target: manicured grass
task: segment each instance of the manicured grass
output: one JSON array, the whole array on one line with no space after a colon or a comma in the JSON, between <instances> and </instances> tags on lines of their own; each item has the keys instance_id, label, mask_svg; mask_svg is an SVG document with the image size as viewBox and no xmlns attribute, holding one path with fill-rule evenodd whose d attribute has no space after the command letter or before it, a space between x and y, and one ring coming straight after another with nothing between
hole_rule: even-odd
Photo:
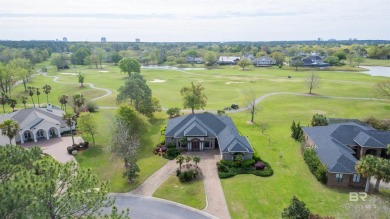
<instances>
[{"instance_id":1,"label":"manicured grass","mask_svg":"<svg viewBox=\"0 0 390 219\"><path fill-rule=\"evenodd\" d=\"M197 179L190 182L183 183L179 181L178 177L174 176L169 176L165 182L157 189L153 195L155 197L165 199L176 202L196 208L201 210L206 207L206 197L204 189L204 185L202 179Z\"/></svg>"},{"instance_id":2,"label":"manicured grass","mask_svg":"<svg viewBox=\"0 0 390 219\"><path fill-rule=\"evenodd\" d=\"M312 97L301 97L285 95L271 97L260 104L263 109L255 117L256 125L250 125L245 122L251 119L249 113L230 114L241 134L248 137L251 144L262 158L271 164L274 170L274 175L270 177L258 177L251 175L238 175L232 178L221 180L230 213L233 218L279 218L283 208L287 207L291 198L294 194L301 200L305 202L312 212L325 216L333 216L345 218L345 210L342 205L349 202L349 192L355 189L336 189L320 184L310 172L300 152L300 145L290 137L291 133L290 128L292 120L300 121L302 125L308 125L314 113L324 113L327 117L340 118L356 118L363 119L370 115L386 118L389 113L386 102L327 99ZM260 123L268 124L268 128L261 134ZM280 153L284 154L282 160L278 159Z\"/></svg>"},{"instance_id":3,"label":"manicured grass","mask_svg":"<svg viewBox=\"0 0 390 219\"><path fill-rule=\"evenodd\" d=\"M387 118L390 109L387 102L319 98L288 95L278 95L267 98L259 105L263 108L255 117L256 125L250 125L245 122L251 119L249 113L230 114L241 134L246 136L263 159L270 163L274 170L273 177L258 177L251 175L240 175L221 181L232 218L279 218L281 211L288 205L292 195L297 195L314 213L345 218L345 212L341 206L348 201L348 190L339 190L330 188L319 183L309 171L300 153L299 144L290 138L290 127L292 120L301 121L302 126L309 124L312 115L316 113L325 114L329 117L350 118L364 118L370 116ZM311 71L295 71L275 68L258 68L252 67L244 71L237 66L224 66L216 69L190 70L175 70L143 69L142 74L163 107L182 107L182 99L180 89L185 85L189 85L191 81L200 82L206 89L208 100L207 109L220 109L233 103L244 105L244 91L251 85L257 97L272 92L286 92L307 93L308 89L305 85L305 79ZM166 160L152 154L152 150L159 141L160 135L160 128L166 125L166 114L158 113L152 123L151 128L143 137L138 164L141 170L139 177L134 184L129 184L122 177L122 161L112 157L108 151L109 145L107 123L114 110L102 110L94 115L99 123L99 132L96 145L78 155L77 159L81 166L91 168L104 180L110 180L111 192L125 192L135 188L164 164ZM350 72L322 72L317 72L321 79L320 87L313 90L319 95L361 97L376 97L372 88L376 82L388 79L384 77L372 77L366 74ZM86 74L86 82L92 82L98 87L111 89L115 94L97 101L99 105L116 106L115 100L118 88L123 85L127 75L119 72L118 66L106 65L103 70L80 66L59 72L50 69L49 75L60 77L59 81L69 83L77 83L77 77L60 73L82 72ZM55 102L58 94L79 91L78 85L66 85L50 83L54 93L51 101ZM40 86L50 82L51 78L39 76L31 82ZM262 135L259 123L269 124L267 129ZM88 94L90 99L99 92L95 90ZM23 92L20 84L13 93ZM166 80L162 83L152 83L154 79ZM185 199L192 196L184 194L179 195ZM282 152L283 157L280 165L279 156ZM46 99L42 93L41 100ZM165 192L169 189L160 189Z\"/></svg>"},{"instance_id":4,"label":"manicured grass","mask_svg":"<svg viewBox=\"0 0 390 219\"><path fill-rule=\"evenodd\" d=\"M141 147L139 153L139 158L137 163L141 170L137 179L132 183L128 183L127 180L122 177L123 167L123 162L122 160L111 155L109 151L110 143L108 128L108 124L113 116L115 111L113 110L101 110L100 112L92 114L98 123L98 134L96 138L96 146L92 146L87 150L80 153L76 158L81 167L91 168L96 173L97 173L100 179L110 181L110 191L115 192L128 192L134 189L167 162L167 160L153 154L152 149L158 144L160 137L160 128L166 124L165 115L161 113L156 115L154 119L151 119L151 128L142 136ZM84 139L91 141L90 136L83 136Z\"/></svg>"},{"instance_id":5,"label":"manicured grass","mask_svg":"<svg viewBox=\"0 0 390 219\"><path fill-rule=\"evenodd\" d=\"M390 67L390 60L385 60L375 59L371 59L367 58L360 64L363 66L386 66Z\"/></svg>"}]
</instances>

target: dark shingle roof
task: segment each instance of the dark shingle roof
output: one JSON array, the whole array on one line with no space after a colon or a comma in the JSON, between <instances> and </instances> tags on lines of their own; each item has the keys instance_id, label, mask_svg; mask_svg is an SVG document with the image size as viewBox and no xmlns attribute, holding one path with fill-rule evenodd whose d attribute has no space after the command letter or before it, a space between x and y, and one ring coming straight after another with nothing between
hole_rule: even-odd
<instances>
[{"instance_id":1,"label":"dark shingle roof","mask_svg":"<svg viewBox=\"0 0 390 219\"><path fill-rule=\"evenodd\" d=\"M363 147L382 147L390 143L390 132L384 132L373 129L372 127L359 124L352 122L346 123L337 123L326 126L308 127L303 128L304 132L308 135L315 145L315 150L320 160L327 168L329 172L351 173L355 173L355 165L357 160L353 155L355 152L348 146L359 145Z\"/></svg>"},{"instance_id":2,"label":"dark shingle roof","mask_svg":"<svg viewBox=\"0 0 390 219\"><path fill-rule=\"evenodd\" d=\"M253 153L253 150L250 144L246 138L242 136L240 136L231 118L224 116L218 116L213 114L207 113L200 114L191 114L175 118L169 120L166 129L165 136L168 137L180 138L186 136L196 136L213 137L218 138L218 141L221 152L248 152Z\"/></svg>"}]
</instances>

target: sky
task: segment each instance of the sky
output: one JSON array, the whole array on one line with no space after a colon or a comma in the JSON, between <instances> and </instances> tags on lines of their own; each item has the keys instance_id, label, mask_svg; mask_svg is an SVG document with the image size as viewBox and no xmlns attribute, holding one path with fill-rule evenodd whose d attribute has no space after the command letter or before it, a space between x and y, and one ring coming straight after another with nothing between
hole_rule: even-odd
<instances>
[{"instance_id":1,"label":"sky","mask_svg":"<svg viewBox=\"0 0 390 219\"><path fill-rule=\"evenodd\" d=\"M143 42L200 42L253 41L306 40L329 39L346 40L350 38L377 40L390 40L390 0L251 0L136 0L4 0L0 0L0 40L53 40L67 37L68 41L100 41L100 37L106 37L108 41L133 41L138 38Z\"/></svg>"}]
</instances>

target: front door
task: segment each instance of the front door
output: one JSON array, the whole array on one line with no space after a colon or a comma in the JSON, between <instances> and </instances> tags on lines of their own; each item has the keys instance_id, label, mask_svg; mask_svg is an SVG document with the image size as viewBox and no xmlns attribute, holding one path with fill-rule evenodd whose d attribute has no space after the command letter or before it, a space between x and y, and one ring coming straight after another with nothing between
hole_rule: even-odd
<instances>
[{"instance_id":1,"label":"front door","mask_svg":"<svg viewBox=\"0 0 390 219\"><path fill-rule=\"evenodd\" d=\"M195 138L191 140L192 146L192 150L195 151L199 151L200 149L200 140L196 138Z\"/></svg>"}]
</instances>

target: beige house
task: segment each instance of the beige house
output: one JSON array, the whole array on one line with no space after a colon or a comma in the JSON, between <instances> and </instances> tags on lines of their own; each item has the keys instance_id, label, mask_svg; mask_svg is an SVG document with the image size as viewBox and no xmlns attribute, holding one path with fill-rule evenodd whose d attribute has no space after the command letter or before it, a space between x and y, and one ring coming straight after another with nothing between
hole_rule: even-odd
<instances>
[{"instance_id":1,"label":"beige house","mask_svg":"<svg viewBox=\"0 0 390 219\"><path fill-rule=\"evenodd\" d=\"M57 137L61 137L61 133L65 132L70 131L70 129L62 118L65 112L58 108L49 104L47 108L31 108L23 109L7 114L0 114L0 122L8 119L12 119L18 122L20 127L20 130L18 134L14 139L15 143L23 143L32 141L36 142L41 139L49 140L51 138ZM7 136L2 135L0 138L0 145L8 144L9 140ZM72 129L73 131L75 128L75 124L73 124Z\"/></svg>"}]
</instances>

